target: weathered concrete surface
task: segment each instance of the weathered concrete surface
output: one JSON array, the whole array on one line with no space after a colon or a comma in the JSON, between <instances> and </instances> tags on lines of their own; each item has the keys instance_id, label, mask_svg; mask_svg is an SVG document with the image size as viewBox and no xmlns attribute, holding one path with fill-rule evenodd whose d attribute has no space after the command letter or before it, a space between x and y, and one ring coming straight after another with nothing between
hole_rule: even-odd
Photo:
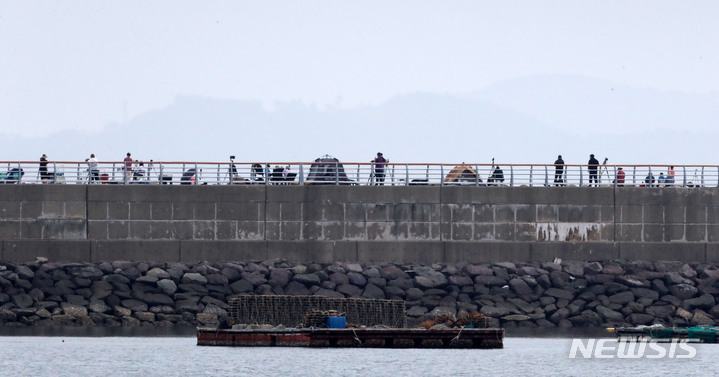
<instances>
[{"instance_id":1,"label":"weathered concrete surface","mask_svg":"<svg viewBox=\"0 0 719 377\"><path fill-rule=\"evenodd\" d=\"M209 260L263 260L277 257L300 262L328 262L338 260L368 262L427 263L449 261L550 261L556 258L581 260L632 259L662 259L708 262L719 260L719 193L709 188L473 187L443 186L247 186L93 185L0 185L0 261L27 262L39 257L70 261L98 261L120 259L178 261Z\"/></svg>"}]
</instances>

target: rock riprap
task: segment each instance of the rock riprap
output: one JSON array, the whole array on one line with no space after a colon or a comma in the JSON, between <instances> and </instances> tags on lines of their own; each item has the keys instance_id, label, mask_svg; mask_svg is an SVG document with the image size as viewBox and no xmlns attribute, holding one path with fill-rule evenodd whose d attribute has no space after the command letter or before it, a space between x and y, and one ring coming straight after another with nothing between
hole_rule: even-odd
<instances>
[{"instance_id":1,"label":"rock riprap","mask_svg":"<svg viewBox=\"0 0 719 377\"><path fill-rule=\"evenodd\" d=\"M431 265L334 263L328 264L292 264L280 259L261 262L196 263L192 264L117 261L93 264L46 262L0 265L0 326L123 326L215 326L228 317L228 298L238 295L322 295L330 297L358 297L405 300L411 326L442 315L454 316L462 312L478 312L498 320L502 327L587 327L648 325L658 323L671 326L715 325L719 316L719 265L655 261L603 261L548 263L435 264Z\"/></svg>"}]
</instances>

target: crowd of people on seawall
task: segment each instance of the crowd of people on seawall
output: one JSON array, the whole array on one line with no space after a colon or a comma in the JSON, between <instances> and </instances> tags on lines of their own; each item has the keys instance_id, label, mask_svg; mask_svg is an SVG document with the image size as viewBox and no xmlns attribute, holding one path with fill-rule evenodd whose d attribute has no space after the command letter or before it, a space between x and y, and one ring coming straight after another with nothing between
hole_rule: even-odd
<instances>
[{"instance_id":1,"label":"crowd of people on seawall","mask_svg":"<svg viewBox=\"0 0 719 377\"><path fill-rule=\"evenodd\" d=\"M305 175L305 181L345 184L363 184L379 186L405 184L470 184L481 186L521 185L525 184L563 187L571 185L595 187L599 186L680 187L698 187L704 185L706 180L719 183L719 173L715 174L713 169L704 170L701 166L679 166L682 175L680 180L674 165L609 165L607 157L601 162L591 153L587 162L580 164L568 164L560 154L554 162L541 165L534 164L503 164L505 168L495 163L494 157L489 164L455 164L391 163L380 151L367 163L343 163L336 158L326 155L310 163L276 163L274 167L265 162L235 163L235 156L231 155L228 163L206 162L166 162L133 158L129 151L123 158L104 162L93 152L73 169L73 163L59 164L50 160L47 154L43 154L36 164L7 162L7 172L0 172L0 183L64 183L71 180L75 183L172 183L173 179L180 178L180 184L240 184L244 183L261 184L295 184L299 181L298 177ZM27 171L34 172L38 175L31 174L32 179L23 178ZM631 167L630 171L625 170L626 166Z\"/></svg>"},{"instance_id":2,"label":"crowd of people on seawall","mask_svg":"<svg viewBox=\"0 0 719 377\"><path fill-rule=\"evenodd\" d=\"M601 180L601 176L610 177L610 172L607 165L608 158L605 158L601 165L594 154L590 154L587 164L587 169L589 177L589 185L599 186ZM672 187L675 183L676 172L673 166L668 166L666 176L664 172L660 172L657 179L650 170L644 179L644 186L649 187ZM554 183L555 186L566 186L565 179L565 162L560 154L553 164L555 166ZM612 169L616 171L613 175L612 183L620 187L624 187L626 180L626 174L622 167L617 166Z\"/></svg>"}]
</instances>

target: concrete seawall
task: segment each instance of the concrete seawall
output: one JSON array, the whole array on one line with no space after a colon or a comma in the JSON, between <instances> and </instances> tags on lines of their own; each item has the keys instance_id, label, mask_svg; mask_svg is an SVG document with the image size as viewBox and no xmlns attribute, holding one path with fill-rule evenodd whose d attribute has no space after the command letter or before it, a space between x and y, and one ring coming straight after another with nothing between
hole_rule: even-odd
<instances>
[{"instance_id":1,"label":"concrete seawall","mask_svg":"<svg viewBox=\"0 0 719 377\"><path fill-rule=\"evenodd\" d=\"M313 262L472 263L507 261L597 260L678 260L688 262L719 262L719 196L715 188L470 187L446 186L357 187L353 186L214 186L130 185L1 185L0 190L0 261L19 263L42 257L57 261L92 262L123 260L175 262L214 261L260 261L276 258L305 263Z\"/></svg>"}]
</instances>

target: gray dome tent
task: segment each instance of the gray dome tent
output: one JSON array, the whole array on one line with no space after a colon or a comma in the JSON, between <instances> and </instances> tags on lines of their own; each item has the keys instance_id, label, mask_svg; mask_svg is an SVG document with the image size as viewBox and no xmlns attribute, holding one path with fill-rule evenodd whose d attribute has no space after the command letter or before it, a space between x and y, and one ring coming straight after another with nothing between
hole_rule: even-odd
<instances>
[{"instance_id":1,"label":"gray dome tent","mask_svg":"<svg viewBox=\"0 0 719 377\"><path fill-rule=\"evenodd\" d=\"M332 184L351 185L356 183L349 179L346 174L343 166L338 159L328 155L324 155L323 157L317 158L311 166L309 173L304 184Z\"/></svg>"}]
</instances>

